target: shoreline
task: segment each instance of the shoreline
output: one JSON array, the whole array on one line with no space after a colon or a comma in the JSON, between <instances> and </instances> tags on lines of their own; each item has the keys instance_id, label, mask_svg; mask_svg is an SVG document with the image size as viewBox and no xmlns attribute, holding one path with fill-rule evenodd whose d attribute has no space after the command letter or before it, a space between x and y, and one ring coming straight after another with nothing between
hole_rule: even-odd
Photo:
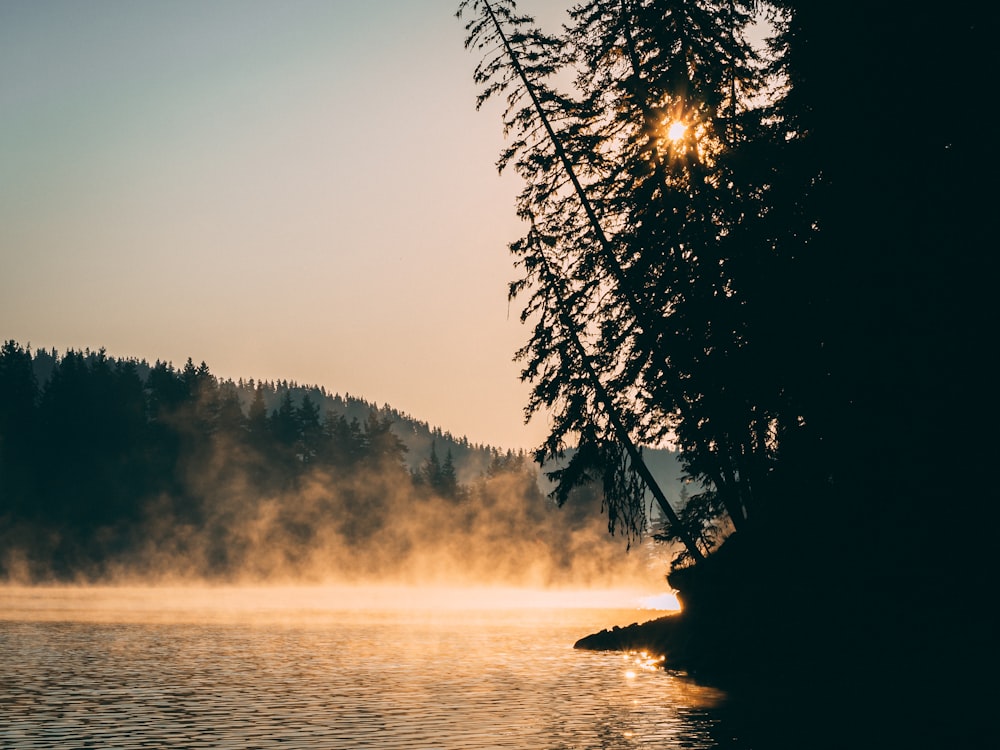
<instances>
[{"instance_id":1,"label":"shoreline","mask_svg":"<svg viewBox=\"0 0 1000 750\"><path fill-rule=\"evenodd\" d=\"M724 691L726 698L723 708L728 726L753 745L770 748L859 748L975 746L984 736L983 720L990 715L973 668L953 650L961 640L955 623L934 622L936 628L931 635L926 626L901 633L888 642L879 631L885 625L868 612L856 609L828 613L830 617L769 633L776 623L768 617L750 618L758 627L751 639L723 644L716 637L733 632L711 628L707 621L684 611L595 632L576 640L574 649L597 651L646 652L653 658L663 657L658 669Z\"/></svg>"}]
</instances>

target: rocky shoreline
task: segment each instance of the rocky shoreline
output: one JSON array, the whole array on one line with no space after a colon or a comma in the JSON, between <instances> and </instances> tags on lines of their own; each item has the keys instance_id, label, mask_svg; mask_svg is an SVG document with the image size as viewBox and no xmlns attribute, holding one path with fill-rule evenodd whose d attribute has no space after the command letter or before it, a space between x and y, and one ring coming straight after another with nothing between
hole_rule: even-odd
<instances>
[{"instance_id":1,"label":"rocky shoreline","mask_svg":"<svg viewBox=\"0 0 1000 750\"><path fill-rule=\"evenodd\" d=\"M680 619L679 613L675 613L641 623L635 623L622 627L616 626L583 637L574 644L574 648L583 650L604 651L644 651L667 657L676 650L676 636Z\"/></svg>"},{"instance_id":2,"label":"rocky shoreline","mask_svg":"<svg viewBox=\"0 0 1000 750\"><path fill-rule=\"evenodd\" d=\"M584 636L574 643L574 649L596 651L643 652L662 660L664 669L683 672L719 687L733 687L751 675L745 673L745 665L718 658L713 658L699 649L700 641L691 631L689 620L681 611L642 622L634 622L625 626L617 626Z\"/></svg>"},{"instance_id":3,"label":"rocky shoreline","mask_svg":"<svg viewBox=\"0 0 1000 750\"><path fill-rule=\"evenodd\" d=\"M925 613L914 612L909 633L895 632L892 639L886 640L884 619L858 609L830 613L826 620L796 620L793 628L781 628L776 620L758 611L753 639L733 639L738 628L685 611L592 633L577 640L574 649L597 651L645 652L658 660L664 670L724 691L727 697L720 711L726 726L751 746L770 748L820 748L955 747L982 739L982 717L990 715L982 705L983 695L971 686L967 671L941 658L956 636L950 628L941 628L938 638L926 638L927 630L915 626ZM940 658L928 663L931 652ZM868 641L857 635L865 631Z\"/></svg>"}]
</instances>

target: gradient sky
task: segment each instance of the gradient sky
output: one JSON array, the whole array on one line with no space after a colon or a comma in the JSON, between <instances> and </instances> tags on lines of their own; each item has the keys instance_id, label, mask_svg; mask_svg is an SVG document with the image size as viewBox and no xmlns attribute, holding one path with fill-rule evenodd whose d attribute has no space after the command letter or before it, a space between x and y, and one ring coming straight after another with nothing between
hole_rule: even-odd
<instances>
[{"instance_id":1,"label":"gradient sky","mask_svg":"<svg viewBox=\"0 0 1000 750\"><path fill-rule=\"evenodd\" d=\"M498 109L475 111L474 54L463 49L463 23L453 16L458 0L267 0L173 0L169 2L0 0L0 339L47 348L107 348L109 354L171 361L204 360L218 377L296 380L392 406L471 440L507 447L533 447L545 433L544 419L522 425L526 391L511 357L529 333L518 322L519 305L506 303L506 284L517 275L505 246L521 232L513 210L516 178L498 177L494 164L503 142ZM551 24L567 3L535 0L520 6Z\"/></svg>"}]
</instances>

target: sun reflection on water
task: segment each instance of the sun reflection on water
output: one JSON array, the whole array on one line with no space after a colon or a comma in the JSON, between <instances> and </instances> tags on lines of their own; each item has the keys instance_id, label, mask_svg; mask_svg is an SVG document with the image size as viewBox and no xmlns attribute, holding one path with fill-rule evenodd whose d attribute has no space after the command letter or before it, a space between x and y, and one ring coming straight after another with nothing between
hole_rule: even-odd
<instances>
[{"instance_id":1,"label":"sun reflection on water","mask_svg":"<svg viewBox=\"0 0 1000 750\"><path fill-rule=\"evenodd\" d=\"M655 656L651 655L646 651L628 651L622 654L623 660L629 664L629 669L626 670L625 675L627 679L633 679L637 677L640 672L652 672L659 671L662 667L665 660L665 656Z\"/></svg>"},{"instance_id":2,"label":"sun reflection on water","mask_svg":"<svg viewBox=\"0 0 1000 750\"><path fill-rule=\"evenodd\" d=\"M16 698L0 707L0 747L13 735L35 741L17 747L58 747L69 733L92 746L138 744L161 747L328 747L359 746L387 748L435 747L466 750L533 747L597 747L620 750L643 746L715 747L703 712L720 702L721 694L693 683L683 675L659 668L661 657L654 652L612 653L574 650L571 644L584 633L642 619L641 601L650 591L426 586L257 586L117 586L0 587L0 639L10 647L0 657L0 676L18 674L0 686ZM173 706L186 723L182 729L164 720L163 706ZM34 697L54 689L52 700L40 707Z\"/></svg>"}]
</instances>

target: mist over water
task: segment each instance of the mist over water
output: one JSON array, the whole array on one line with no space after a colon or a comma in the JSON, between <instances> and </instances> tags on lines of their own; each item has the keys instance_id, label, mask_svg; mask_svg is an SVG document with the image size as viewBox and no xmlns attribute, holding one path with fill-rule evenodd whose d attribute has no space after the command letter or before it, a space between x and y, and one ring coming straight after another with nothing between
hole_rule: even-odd
<instances>
[{"instance_id":1,"label":"mist over water","mask_svg":"<svg viewBox=\"0 0 1000 750\"><path fill-rule=\"evenodd\" d=\"M578 618L583 611L614 611L622 617L652 618L677 607L671 594L649 596L648 589L632 588L601 589L525 588L505 586L461 586L365 585L332 585L246 586L110 586L104 585L0 586L0 621L120 623L235 623L320 625L358 616L368 617L377 612L384 616L442 620L467 618L471 612L491 618L513 612L528 613L535 620L547 612L556 620Z\"/></svg>"},{"instance_id":2,"label":"mist over water","mask_svg":"<svg viewBox=\"0 0 1000 750\"><path fill-rule=\"evenodd\" d=\"M138 364L96 352L34 353L10 341L0 353L5 372L17 381L22 407L7 430L0 470L0 583L158 586L221 585L316 585L505 587L558 589L643 588L647 594L662 593L670 550L610 535L600 492L593 486L579 487L560 508L544 495L537 467L526 454L457 442L445 433L428 431L409 446L404 439L418 427L391 409L371 409L363 420L345 411L349 401L298 386L220 381L203 365Z\"/></svg>"},{"instance_id":3,"label":"mist over water","mask_svg":"<svg viewBox=\"0 0 1000 750\"><path fill-rule=\"evenodd\" d=\"M559 509L544 497L537 473L523 455L491 453L488 467L470 480L448 472L451 460L404 462L404 449L383 414L358 425L329 414L317 434L318 416L303 403L284 411L304 414L288 440L282 438L280 411L256 422L217 389L209 374L161 372L163 383L190 386L191 399L156 411L90 453L106 417L86 419L79 434L52 429L45 437L68 436L61 447L40 440L20 469L20 494L10 496L0 524L0 747L256 747L627 748L639 737L662 743L680 737L691 747L710 747L705 728L685 716L710 704L664 672L645 672L641 663L571 649L577 638L603 628L653 618L662 612L639 607L669 593L664 578L670 550L610 535L598 493L582 491ZM68 407L92 401L73 397ZM122 370L123 383L138 382Z\"/></svg>"},{"instance_id":4,"label":"mist over water","mask_svg":"<svg viewBox=\"0 0 1000 750\"><path fill-rule=\"evenodd\" d=\"M361 584L491 586L578 588L645 588L649 594L665 590L667 551L646 541L627 549L623 538L609 536L606 518L592 502L557 509L540 494L533 474L525 471L486 476L460 497L442 497L417 488L398 467L378 467L339 475L324 469L307 470L290 485L277 487L254 483L251 471L233 467L233 454L217 452L204 463L189 467L183 478L184 500L165 495L143 500L135 518L98 525L82 524L44 529L11 525L6 530L0 567L6 581L14 584L75 582L136 585L227 584Z\"/></svg>"},{"instance_id":5,"label":"mist over water","mask_svg":"<svg viewBox=\"0 0 1000 750\"><path fill-rule=\"evenodd\" d=\"M631 592L387 586L7 587L0 592L0 746L24 750L75 746L317 748L553 748L620 749L650 746L714 747L715 713L723 694L663 671L646 669L640 656L575 651L570 645L583 632L638 616Z\"/></svg>"}]
</instances>

